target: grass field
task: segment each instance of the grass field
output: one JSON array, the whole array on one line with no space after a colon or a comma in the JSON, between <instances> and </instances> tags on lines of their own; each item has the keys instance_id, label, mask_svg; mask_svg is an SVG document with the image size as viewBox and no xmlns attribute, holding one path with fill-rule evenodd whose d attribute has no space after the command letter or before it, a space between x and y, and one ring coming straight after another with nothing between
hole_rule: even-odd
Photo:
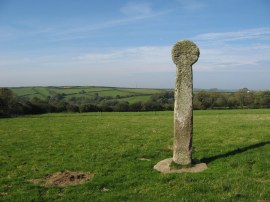
<instances>
[{"instance_id":1,"label":"grass field","mask_svg":"<svg viewBox=\"0 0 270 202\"><path fill-rule=\"evenodd\" d=\"M193 144L194 158L200 159L208 164L208 169L201 173L161 174L153 170L153 166L159 161L172 156L171 147L173 143L173 112L101 113L69 114L51 114L4 119L0 119L0 146L1 150L0 161L0 200L5 201L145 201L245 201L270 200L270 109L260 110L194 111L194 135ZM96 174L92 180L82 185L62 187L45 187L34 184L28 180L39 178L55 172L65 170L90 172Z\"/></svg>"},{"instance_id":2,"label":"grass field","mask_svg":"<svg viewBox=\"0 0 270 202\"><path fill-rule=\"evenodd\" d=\"M20 87L10 88L20 99L22 97L31 99L37 97L43 99L47 98L48 96L52 96L56 94L64 94L64 98L65 100L69 99L73 97L85 97L89 98L93 97L97 92L99 96L110 96L120 101L128 101L129 103L133 103L137 101L145 101L149 100L151 95L164 91L166 90L156 89L131 88L102 87L86 86L68 86L64 87ZM118 94L120 96L126 96L126 98L117 98ZM84 93L81 92L84 91Z\"/></svg>"}]
</instances>

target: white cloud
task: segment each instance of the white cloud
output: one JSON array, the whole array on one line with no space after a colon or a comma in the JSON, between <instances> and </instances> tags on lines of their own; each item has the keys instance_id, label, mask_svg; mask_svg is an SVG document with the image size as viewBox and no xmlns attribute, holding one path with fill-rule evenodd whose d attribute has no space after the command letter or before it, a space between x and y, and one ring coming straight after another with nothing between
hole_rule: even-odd
<instances>
[{"instance_id":1,"label":"white cloud","mask_svg":"<svg viewBox=\"0 0 270 202\"><path fill-rule=\"evenodd\" d=\"M162 88L162 84L158 84L163 73L174 72L175 68L171 61L170 50L171 48L167 46L157 47L149 47L137 47L125 48L114 50L105 50L101 52L94 52L77 55L62 57L56 55L38 56L29 60L29 57L6 57L6 61L0 60L0 68L1 72L0 77L0 86L14 86L14 84L23 86L28 85L96 85L119 86L133 86L137 85L141 87L155 87L155 85ZM171 84L166 83L166 87Z\"/></svg>"},{"instance_id":2,"label":"white cloud","mask_svg":"<svg viewBox=\"0 0 270 202\"><path fill-rule=\"evenodd\" d=\"M143 47L138 47L126 48L115 50L109 50L97 53L94 52L81 55L76 58L79 62L92 64L95 63L109 63L113 66L120 66L116 64L125 64L125 67L129 62L131 67L137 64L140 66L143 64L149 65L148 69L145 69L146 71L151 70L157 65L161 67L163 63L164 64L170 64L170 59L171 61L170 54L171 48L168 46L147 46ZM138 70L140 67L135 68Z\"/></svg>"},{"instance_id":3,"label":"white cloud","mask_svg":"<svg viewBox=\"0 0 270 202\"><path fill-rule=\"evenodd\" d=\"M136 47L108 50L104 50L101 52L93 52L76 55L43 55L45 54L31 58L27 55L23 56L2 56L0 59L0 69L7 71L11 68L15 67L34 72L39 71L57 71L55 70L62 71L64 75L67 71L74 71L86 72L91 72L91 74L100 74L108 72L115 72L115 78L119 72L127 74L135 73L164 72L174 70L171 60L171 47L167 46L155 47L157 46L146 46L144 47Z\"/></svg>"},{"instance_id":4,"label":"white cloud","mask_svg":"<svg viewBox=\"0 0 270 202\"><path fill-rule=\"evenodd\" d=\"M270 62L269 58L270 52L270 44L267 49L263 48L259 46L256 47L254 46L249 49L245 47L228 47L220 49L217 46L216 48L210 47L201 47L201 54L196 71L220 71L229 72L240 71L244 72L249 71L257 72L259 71L270 72Z\"/></svg>"},{"instance_id":5,"label":"white cloud","mask_svg":"<svg viewBox=\"0 0 270 202\"><path fill-rule=\"evenodd\" d=\"M257 44L251 44L246 46L232 45L231 46L227 45L222 47L216 46L208 46L204 45L200 47L201 51L201 55L199 60L198 71L244 71L242 72L248 71L252 71L254 72L259 71L263 71L270 72L270 57L269 59L270 51L270 44L261 45Z\"/></svg>"},{"instance_id":6,"label":"white cloud","mask_svg":"<svg viewBox=\"0 0 270 202\"><path fill-rule=\"evenodd\" d=\"M129 2L129 3L122 7L120 10L123 14L130 16L147 15L149 15L153 13L153 9L152 11L151 7L149 3L141 3Z\"/></svg>"},{"instance_id":7,"label":"white cloud","mask_svg":"<svg viewBox=\"0 0 270 202\"><path fill-rule=\"evenodd\" d=\"M79 39L84 38L88 38L93 33L97 31L104 30L114 27L125 25L127 24L140 22L144 20L158 17L166 14L171 11L166 10L160 11L156 11L152 9L150 4L146 3L128 3L118 9L122 14L122 16L117 18L112 18L106 19L102 21L95 21L90 23L82 19L78 21L85 23L75 24L75 22L73 26L69 26L63 25L66 23L60 24L59 23L55 26L47 27L45 26L41 27L37 22L33 21L28 21L27 23L28 29L22 29L23 25L25 25L25 22L17 22L16 27L12 26L8 26L4 27L0 25L0 42L2 41L18 39L22 40L23 39L40 41L40 37L43 41L58 41Z\"/></svg>"},{"instance_id":8,"label":"white cloud","mask_svg":"<svg viewBox=\"0 0 270 202\"><path fill-rule=\"evenodd\" d=\"M11 83L20 77L25 86L27 82L39 81L36 79L30 80L34 76L40 79L45 84L47 79L50 84L54 85L54 82L62 82L61 85L66 82L67 85L82 85L80 81L85 82L84 85L89 85L88 80L92 82L91 85L120 85L125 86L125 83L136 82L139 80L146 83L151 80L154 75L159 75L158 78L162 80L162 75L175 75L175 66L172 62L171 55L171 51L172 45L168 46L145 46L110 49L105 49L101 51L95 51L80 53L70 53L65 56L65 52L57 55L40 53L30 57L28 53L17 55L13 55L2 54L0 60L0 68L1 72L0 79L0 86L7 82ZM245 30L235 32L215 33L202 34L194 37L194 41L199 46L201 54L199 59L193 68L195 73L210 73L217 72L234 75L234 73L244 75L260 74L265 75L270 74L270 42L266 40L269 29L265 28ZM243 43L239 43L243 38L248 39ZM21 74L14 73L15 68ZM230 40L234 40L234 42L229 44ZM159 80L155 80L157 85ZM71 84L67 82L72 80ZM263 37L264 41L260 41Z\"/></svg>"},{"instance_id":9,"label":"white cloud","mask_svg":"<svg viewBox=\"0 0 270 202\"><path fill-rule=\"evenodd\" d=\"M250 29L231 32L208 33L195 36L193 39L197 43L200 48L201 52L201 56L198 63L199 63L197 71L214 71L233 72L240 71L244 72L248 71L255 72L261 72L270 73L270 57L269 59L270 51L270 28L257 28L255 29Z\"/></svg>"},{"instance_id":10,"label":"white cloud","mask_svg":"<svg viewBox=\"0 0 270 202\"><path fill-rule=\"evenodd\" d=\"M92 72L93 74L98 73L114 71L119 71L127 73L139 73L162 72L175 72L175 66L172 62L171 55L171 46L145 46L141 47L133 47L127 48L109 49L98 52L90 52L77 55L43 55L32 58L28 56L2 56L0 59L0 68L7 68L19 66L26 69L31 69L35 71L42 69L50 69L52 68L62 70L70 69L70 71L80 70L81 71ZM223 71L229 72L238 71L261 71L270 72L270 61L269 57L270 53L270 44L253 44L244 46L228 45L222 47L202 44L196 42L200 49L201 54L199 60L194 66L194 71L200 72Z\"/></svg>"},{"instance_id":11,"label":"white cloud","mask_svg":"<svg viewBox=\"0 0 270 202\"><path fill-rule=\"evenodd\" d=\"M231 32L211 33L201 34L194 37L195 40L208 41L212 42L215 41L223 42L232 41L236 41L246 39L250 39L265 40L269 40L270 38L270 28L257 28L253 29L241 30L239 31Z\"/></svg>"}]
</instances>

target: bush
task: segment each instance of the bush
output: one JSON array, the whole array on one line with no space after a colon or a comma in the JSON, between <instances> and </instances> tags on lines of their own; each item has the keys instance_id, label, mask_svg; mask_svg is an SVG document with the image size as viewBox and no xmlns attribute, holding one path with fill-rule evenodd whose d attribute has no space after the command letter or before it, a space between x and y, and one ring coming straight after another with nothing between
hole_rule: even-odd
<instances>
[{"instance_id":1,"label":"bush","mask_svg":"<svg viewBox=\"0 0 270 202\"><path fill-rule=\"evenodd\" d=\"M66 106L66 110L69 112L80 112L80 110L78 106L70 104L67 104Z\"/></svg>"},{"instance_id":2,"label":"bush","mask_svg":"<svg viewBox=\"0 0 270 202\"><path fill-rule=\"evenodd\" d=\"M120 102L116 104L114 108L114 111L121 112L125 112L129 111L129 103L127 102Z\"/></svg>"},{"instance_id":3,"label":"bush","mask_svg":"<svg viewBox=\"0 0 270 202\"><path fill-rule=\"evenodd\" d=\"M90 104L84 104L79 107L80 112L97 112L101 110L95 105L91 104Z\"/></svg>"},{"instance_id":4,"label":"bush","mask_svg":"<svg viewBox=\"0 0 270 202\"><path fill-rule=\"evenodd\" d=\"M6 88L0 88L0 117L7 117L16 114L18 110L17 100L13 92L10 90Z\"/></svg>"},{"instance_id":5,"label":"bush","mask_svg":"<svg viewBox=\"0 0 270 202\"><path fill-rule=\"evenodd\" d=\"M140 101L130 104L130 111L139 112L137 111L142 111L143 107L143 103Z\"/></svg>"}]
</instances>

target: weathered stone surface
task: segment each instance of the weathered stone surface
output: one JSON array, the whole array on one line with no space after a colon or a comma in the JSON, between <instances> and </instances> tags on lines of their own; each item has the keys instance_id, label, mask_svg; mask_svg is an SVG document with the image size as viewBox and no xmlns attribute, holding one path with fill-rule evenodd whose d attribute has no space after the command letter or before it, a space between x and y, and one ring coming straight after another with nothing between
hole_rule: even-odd
<instances>
[{"instance_id":1,"label":"weathered stone surface","mask_svg":"<svg viewBox=\"0 0 270 202\"><path fill-rule=\"evenodd\" d=\"M192 69L192 65L198 60L200 52L197 46L193 42L186 40L182 40L175 44L172 50L172 58L177 67L176 70L176 80L175 93L174 116L174 139L173 160L176 164L185 165L191 164L192 154L192 147L193 113L193 105L192 98L193 86Z\"/></svg>"},{"instance_id":2,"label":"weathered stone surface","mask_svg":"<svg viewBox=\"0 0 270 202\"><path fill-rule=\"evenodd\" d=\"M170 166L173 160L173 158L169 158L161 161L154 166L154 169L162 173L180 173L187 172L194 173L201 172L207 169L207 165L204 163L200 163L196 164L189 168L182 168L176 169L178 168L173 168Z\"/></svg>"},{"instance_id":3,"label":"weathered stone surface","mask_svg":"<svg viewBox=\"0 0 270 202\"><path fill-rule=\"evenodd\" d=\"M192 65L197 62L200 54L199 49L193 42L186 40L182 40L175 44L172 50L172 58L177 67L176 70L175 100L174 111L174 137L173 154L173 158L166 159L161 161L154 166L154 169L160 172L165 173L197 172L201 172L207 169L207 164L194 161L192 161L192 144L193 122L193 100L192 102L193 90Z\"/></svg>"}]
</instances>

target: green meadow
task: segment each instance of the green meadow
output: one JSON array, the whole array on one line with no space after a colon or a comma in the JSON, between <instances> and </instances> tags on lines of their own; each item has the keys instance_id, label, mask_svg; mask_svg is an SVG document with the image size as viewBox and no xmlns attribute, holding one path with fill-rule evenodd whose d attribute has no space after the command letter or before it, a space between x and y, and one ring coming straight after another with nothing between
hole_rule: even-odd
<instances>
[{"instance_id":1,"label":"green meadow","mask_svg":"<svg viewBox=\"0 0 270 202\"><path fill-rule=\"evenodd\" d=\"M207 163L208 167L206 171L199 173L161 174L153 170L153 166L159 161L172 156L173 132L173 112L81 113L73 113L50 114L0 119L0 201L7 201L246 201L270 200L270 109L262 109L258 110L218 110L194 111L193 158ZM61 187L56 186L46 187L32 183L31 180L41 178L56 172L65 170L90 172L94 174L94 178L82 185ZM31 90L25 90L25 94L31 94Z\"/></svg>"},{"instance_id":2,"label":"green meadow","mask_svg":"<svg viewBox=\"0 0 270 202\"><path fill-rule=\"evenodd\" d=\"M64 99L67 100L73 97L79 97L92 98L97 94L100 96L112 96L115 100L124 101L128 101L129 103L133 103L139 101L145 101L149 100L151 95L162 92L167 91L163 89L156 89L134 88L129 88L107 87L83 86L63 86L61 87L17 87L9 88L20 98L27 98L31 99L35 97L42 99L46 99L49 96L53 96L57 94L62 94Z\"/></svg>"}]
</instances>

